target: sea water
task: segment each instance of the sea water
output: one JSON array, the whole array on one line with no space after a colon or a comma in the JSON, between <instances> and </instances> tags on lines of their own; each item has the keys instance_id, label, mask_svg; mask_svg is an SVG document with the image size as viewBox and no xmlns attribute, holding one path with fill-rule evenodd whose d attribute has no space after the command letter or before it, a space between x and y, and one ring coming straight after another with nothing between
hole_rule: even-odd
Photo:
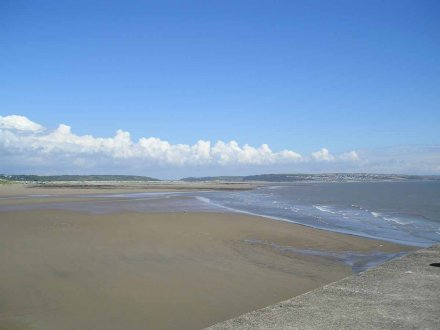
<instances>
[{"instance_id":1,"label":"sea water","mask_svg":"<svg viewBox=\"0 0 440 330\"><path fill-rule=\"evenodd\" d=\"M276 220L285 221L331 231L379 239L415 246L426 247L440 242L440 181L409 181L403 182L319 183L279 183L267 185L252 190L228 191L149 192L137 193L89 195L78 195L86 200L64 202L64 198L79 196L59 196L58 200L51 195L51 203L20 204L10 205L6 204L0 205L0 212L5 211L41 209L60 209L99 213L107 213L125 211L148 212L182 212L186 211L221 212L238 212L263 216ZM11 196L12 199L35 196Z\"/></svg>"},{"instance_id":2,"label":"sea water","mask_svg":"<svg viewBox=\"0 0 440 330\"><path fill-rule=\"evenodd\" d=\"M225 208L305 225L312 227L338 232L379 239L416 246L425 247L440 242L440 181L412 181L410 182L332 183L295 183L271 185L248 191L213 192L203 194L203 200Z\"/></svg>"}]
</instances>

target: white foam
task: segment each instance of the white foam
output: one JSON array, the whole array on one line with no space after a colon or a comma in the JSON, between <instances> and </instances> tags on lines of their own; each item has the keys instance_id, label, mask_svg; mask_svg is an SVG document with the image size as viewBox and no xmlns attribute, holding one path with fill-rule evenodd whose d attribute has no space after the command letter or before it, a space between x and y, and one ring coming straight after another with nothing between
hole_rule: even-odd
<instances>
[{"instance_id":1,"label":"white foam","mask_svg":"<svg viewBox=\"0 0 440 330\"><path fill-rule=\"evenodd\" d=\"M267 218L274 220L292 223L314 228L313 226L300 223L293 220L288 219L280 217L261 214L256 213L237 209L229 207L219 204L213 202L209 199L204 197L199 196L195 196L195 198L199 200L221 208L226 209L232 212L245 214L250 215Z\"/></svg>"},{"instance_id":2,"label":"white foam","mask_svg":"<svg viewBox=\"0 0 440 330\"><path fill-rule=\"evenodd\" d=\"M386 221L393 222L401 225L405 225L409 223L407 222L405 222L397 218L385 217L381 217Z\"/></svg>"},{"instance_id":3,"label":"white foam","mask_svg":"<svg viewBox=\"0 0 440 330\"><path fill-rule=\"evenodd\" d=\"M368 212L368 209L367 209L355 204L350 205L354 208L364 211Z\"/></svg>"},{"instance_id":4,"label":"white foam","mask_svg":"<svg viewBox=\"0 0 440 330\"><path fill-rule=\"evenodd\" d=\"M371 212L371 213L375 218L379 218L389 222L392 222L401 225L406 225L410 223L411 222L406 222L401 220L401 219L393 217L387 217L382 214L383 213L377 212Z\"/></svg>"},{"instance_id":5,"label":"white foam","mask_svg":"<svg viewBox=\"0 0 440 330\"><path fill-rule=\"evenodd\" d=\"M212 204L210 199L205 197L197 196L195 198L200 201L205 203Z\"/></svg>"},{"instance_id":6,"label":"white foam","mask_svg":"<svg viewBox=\"0 0 440 330\"><path fill-rule=\"evenodd\" d=\"M330 210L329 207L330 206L320 205L313 205L313 207L323 212L331 213L332 214L336 214L336 212Z\"/></svg>"}]
</instances>

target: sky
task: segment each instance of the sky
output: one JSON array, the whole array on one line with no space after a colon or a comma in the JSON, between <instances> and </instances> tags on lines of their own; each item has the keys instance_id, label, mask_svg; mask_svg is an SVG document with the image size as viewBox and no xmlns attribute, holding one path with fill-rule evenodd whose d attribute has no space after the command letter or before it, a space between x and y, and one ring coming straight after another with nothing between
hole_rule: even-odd
<instances>
[{"instance_id":1,"label":"sky","mask_svg":"<svg viewBox=\"0 0 440 330\"><path fill-rule=\"evenodd\" d=\"M67 174L139 174L167 178L201 175L234 175L289 172L367 172L429 174L440 174L440 2L419 0L359 1L44 1L2 0L0 4L0 173Z\"/></svg>"}]
</instances>

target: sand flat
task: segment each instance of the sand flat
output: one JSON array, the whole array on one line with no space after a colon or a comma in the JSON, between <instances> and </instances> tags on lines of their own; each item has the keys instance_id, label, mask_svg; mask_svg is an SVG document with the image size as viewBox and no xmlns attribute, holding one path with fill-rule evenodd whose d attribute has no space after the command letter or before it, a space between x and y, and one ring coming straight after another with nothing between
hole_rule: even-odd
<instances>
[{"instance_id":1,"label":"sand flat","mask_svg":"<svg viewBox=\"0 0 440 330\"><path fill-rule=\"evenodd\" d=\"M324 258L281 252L268 246L249 244L245 240L253 239L299 248L309 248L337 251L401 251L406 248L399 245L328 232L252 216L227 213L146 213L122 212L102 215L62 210L0 212L0 328L39 329L198 329L303 293L351 274L350 267Z\"/></svg>"},{"instance_id":2,"label":"sand flat","mask_svg":"<svg viewBox=\"0 0 440 330\"><path fill-rule=\"evenodd\" d=\"M113 181L107 181L101 182L97 181L93 182L69 181L71 182L26 183L14 183L0 184L0 198L12 196L52 195L59 196L77 194L95 194L118 193L155 192L187 191L212 190L246 190L253 189L265 183L247 182L191 182L169 181L147 182Z\"/></svg>"}]
</instances>

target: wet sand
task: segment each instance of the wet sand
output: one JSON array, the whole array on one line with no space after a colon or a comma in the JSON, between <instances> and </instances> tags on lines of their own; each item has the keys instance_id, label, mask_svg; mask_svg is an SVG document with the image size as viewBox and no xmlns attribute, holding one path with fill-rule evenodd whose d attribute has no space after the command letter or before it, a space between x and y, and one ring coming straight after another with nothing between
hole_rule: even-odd
<instances>
[{"instance_id":1,"label":"wet sand","mask_svg":"<svg viewBox=\"0 0 440 330\"><path fill-rule=\"evenodd\" d=\"M126 181L112 181L74 182L69 182L28 183L27 184L17 183L12 183L0 184L0 197L9 196L42 195L47 195L93 194L112 193L153 192L185 191L202 190L246 190L253 189L265 183L247 182L192 182L170 181L134 182Z\"/></svg>"},{"instance_id":2,"label":"wet sand","mask_svg":"<svg viewBox=\"0 0 440 330\"><path fill-rule=\"evenodd\" d=\"M0 329L198 329L295 296L350 275L351 267L327 258L278 250L267 244L251 244L250 241L270 242L280 246L328 251L369 252L373 251L396 252L411 249L395 244L334 233L247 215L227 213L159 213L117 212L109 214L93 214L88 212L59 210L33 210L29 211L0 212ZM20 203L27 203L32 200L26 199Z\"/></svg>"}]
</instances>

